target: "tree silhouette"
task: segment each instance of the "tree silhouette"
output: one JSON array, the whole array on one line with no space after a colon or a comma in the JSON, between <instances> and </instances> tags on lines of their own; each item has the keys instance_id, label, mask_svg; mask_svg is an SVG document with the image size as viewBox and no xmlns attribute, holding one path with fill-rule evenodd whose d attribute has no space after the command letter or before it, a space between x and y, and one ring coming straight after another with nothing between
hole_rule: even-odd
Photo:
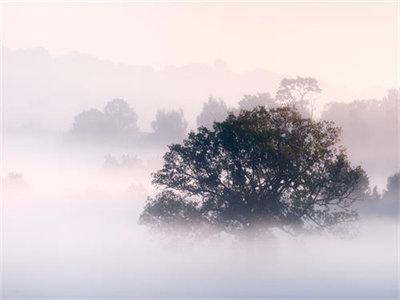
<instances>
[{"instance_id":1,"label":"tree silhouette","mask_svg":"<svg viewBox=\"0 0 400 300\"><path fill-rule=\"evenodd\" d=\"M218 100L212 97L210 97L208 101L203 104L202 112L198 115L196 119L198 127L203 126L204 126L208 128L212 128L213 124L217 121L217 122L222 121L228 116L228 109L226 103L221 99Z\"/></svg>"},{"instance_id":2,"label":"tree silhouette","mask_svg":"<svg viewBox=\"0 0 400 300\"><path fill-rule=\"evenodd\" d=\"M85 137L91 137L95 139L101 138L101 137L109 135L112 129L110 127L107 119L102 112L96 109L89 109L91 110L86 110L74 117L74 121L72 131L71 129L71 134L78 136Z\"/></svg>"},{"instance_id":3,"label":"tree silhouette","mask_svg":"<svg viewBox=\"0 0 400 300\"><path fill-rule=\"evenodd\" d=\"M155 120L151 122L151 126L154 132L150 135L150 139L154 142L164 144L168 143L181 141L185 137L186 133L187 123L184 118L183 112L181 110L177 111L171 110L172 111L158 110L156 114Z\"/></svg>"},{"instance_id":4,"label":"tree silhouette","mask_svg":"<svg viewBox=\"0 0 400 300\"><path fill-rule=\"evenodd\" d=\"M397 161L399 152L398 141L398 126L399 114L398 109L400 102L399 90L390 90L386 96L381 99L371 100L358 100L347 103L334 102L327 104L320 118L333 121L342 128L341 142L349 152L350 160L359 162L362 161L364 168L376 176L382 177L395 172L397 170L393 161ZM379 157L383 157L386 159L377 159L377 153L379 153Z\"/></svg>"},{"instance_id":5,"label":"tree silhouette","mask_svg":"<svg viewBox=\"0 0 400 300\"><path fill-rule=\"evenodd\" d=\"M395 199L399 200L400 192L400 173L398 172L388 178L387 183L386 189L383 194L383 198L386 199ZM398 200L397 203L399 202Z\"/></svg>"},{"instance_id":6,"label":"tree silhouette","mask_svg":"<svg viewBox=\"0 0 400 300\"><path fill-rule=\"evenodd\" d=\"M382 194L382 198L379 205L381 216L386 216L394 218L397 220L399 216L400 189L400 172L398 172L388 177L387 182L386 188Z\"/></svg>"},{"instance_id":7,"label":"tree silhouette","mask_svg":"<svg viewBox=\"0 0 400 300\"><path fill-rule=\"evenodd\" d=\"M364 202L359 204L359 209L360 215L366 217L371 218L390 218L398 220L399 214L400 188L400 173L398 172L388 177L387 182L386 188L380 195L376 186L367 196Z\"/></svg>"},{"instance_id":8,"label":"tree silhouette","mask_svg":"<svg viewBox=\"0 0 400 300\"><path fill-rule=\"evenodd\" d=\"M95 109L86 110L75 116L72 130L70 131L70 135L86 141L93 142L93 141L105 143L128 143L133 141L139 134L139 130L137 126L137 122L138 118L135 112L125 100L121 99L113 99L106 104L103 111Z\"/></svg>"},{"instance_id":9,"label":"tree silhouette","mask_svg":"<svg viewBox=\"0 0 400 300\"><path fill-rule=\"evenodd\" d=\"M286 78L282 80L278 89L276 96L276 100L284 105L296 106L300 113L308 117L313 117L314 109L314 97L316 93L320 93L321 90L316 79L308 77L298 77L294 79L290 78L291 79Z\"/></svg>"},{"instance_id":10,"label":"tree silhouette","mask_svg":"<svg viewBox=\"0 0 400 300\"><path fill-rule=\"evenodd\" d=\"M105 116L109 119L110 124L112 124L116 133L123 134L127 134L138 131L137 122L138 118L135 112L125 100L116 98L112 100L113 101L108 102L104 108L104 112Z\"/></svg>"},{"instance_id":11,"label":"tree silhouette","mask_svg":"<svg viewBox=\"0 0 400 300\"><path fill-rule=\"evenodd\" d=\"M175 217L191 228L196 228L195 224L204 223L227 232L255 236L273 227L277 227L293 233L300 228L328 228L341 223L355 220L358 214L352 208L352 204L363 195L368 187L368 181L364 171L359 167L351 167L344 150L336 146L339 137L340 129L325 121L316 122L302 117L298 112L287 107L268 110L264 107L259 107L249 111L243 111L238 115L230 114L226 121L214 123L213 129L199 128L197 133L191 132L188 138L181 144L172 144L164 156L164 167L153 175L153 184L167 188L164 192L154 198L150 198L140 219L141 223L149 225L162 224L167 226ZM190 206L185 209L185 203Z\"/></svg>"}]
</instances>

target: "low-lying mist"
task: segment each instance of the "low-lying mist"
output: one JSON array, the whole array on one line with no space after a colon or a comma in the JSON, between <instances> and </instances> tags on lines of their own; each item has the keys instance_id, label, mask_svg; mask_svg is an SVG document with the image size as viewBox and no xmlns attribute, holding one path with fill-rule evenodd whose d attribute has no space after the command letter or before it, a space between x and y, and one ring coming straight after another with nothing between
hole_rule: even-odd
<instances>
[{"instance_id":1,"label":"low-lying mist","mask_svg":"<svg viewBox=\"0 0 400 300\"><path fill-rule=\"evenodd\" d=\"M348 298L385 297L395 299L398 294L398 220L391 218L365 216L351 226L351 234L345 237L332 235L305 235L293 237L279 231L274 232L274 237L247 244L227 236L197 240L176 236L164 236L138 224L138 218L143 209L147 197L157 192L151 183L151 174L161 166L163 150L92 147L70 146L61 139L33 139L9 135L4 140L3 165L3 293L6 298L19 297L35 298L50 297L101 297L105 298L130 297L217 297L323 298L327 297Z\"/></svg>"}]
</instances>

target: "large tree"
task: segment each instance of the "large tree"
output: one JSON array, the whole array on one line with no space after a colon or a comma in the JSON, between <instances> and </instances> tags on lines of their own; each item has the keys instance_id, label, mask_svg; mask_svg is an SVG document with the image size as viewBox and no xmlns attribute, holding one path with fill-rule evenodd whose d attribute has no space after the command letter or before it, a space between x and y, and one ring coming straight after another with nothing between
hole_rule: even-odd
<instances>
[{"instance_id":1,"label":"large tree","mask_svg":"<svg viewBox=\"0 0 400 300\"><path fill-rule=\"evenodd\" d=\"M261 106L249 111L243 111L238 115L230 114L225 121L214 123L213 129L199 128L197 133L191 132L183 143L169 146L169 151L164 155L164 167L153 175L153 183L166 189L154 198L150 198L140 218L140 222L151 226L167 227L172 224L190 228L206 225L223 231L256 235L275 226L292 233L299 228L329 227L356 219L357 213L352 208L353 202L360 198L368 187L368 180L361 167L352 167L347 158L345 151L337 146L340 130L330 122L323 121L317 122L303 117L296 111L287 107L268 110Z\"/></svg>"}]
</instances>

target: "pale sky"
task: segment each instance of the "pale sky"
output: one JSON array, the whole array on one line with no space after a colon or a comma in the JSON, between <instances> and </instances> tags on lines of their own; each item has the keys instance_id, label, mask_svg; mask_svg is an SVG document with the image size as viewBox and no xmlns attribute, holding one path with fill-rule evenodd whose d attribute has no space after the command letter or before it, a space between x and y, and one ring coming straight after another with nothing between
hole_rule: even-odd
<instances>
[{"instance_id":1,"label":"pale sky","mask_svg":"<svg viewBox=\"0 0 400 300\"><path fill-rule=\"evenodd\" d=\"M87 3L82 2L66 3L2 3L2 44L9 49L43 47L55 55L62 55L74 50L112 61L151 66L157 69L170 65L180 66L194 62L213 64L218 59L225 61L231 70L241 72L260 68L292 76L311 76L328 81L333 84L342 84L355 89L364 89L379 86L390 88L397 85L398 40L398 2L381 3L243 3L178 3L174 2L158 3L125 2L121 3Z\"/></svg>"}]
</instances>

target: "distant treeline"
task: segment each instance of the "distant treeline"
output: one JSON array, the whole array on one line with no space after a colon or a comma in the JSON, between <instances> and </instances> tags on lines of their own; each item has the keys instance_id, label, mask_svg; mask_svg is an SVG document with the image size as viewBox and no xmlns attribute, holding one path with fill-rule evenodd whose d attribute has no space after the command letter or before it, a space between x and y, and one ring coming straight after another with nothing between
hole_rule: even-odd
<instances>
[{"instance_id":1,"label":"distant treeline","mask_svg":"<svg viewBox=\"0 0 400 300\"><path fill-rule=\"evenodd\" d=\"M158 146L164 146L181 141L188 135L188 123L185 119L183 110L158 110L154 119L151 123L151 132L142 132L137 125L138 117L134 109L123 99L114 99L107 103L103 110L93 108L84 111L75 116L72 128L68 134L71 139L89 143L135 147ZM325 106L320 119L332 121L342 128L342 144L346 147L351 158L359 162L364 162L373 159L376 164L381 164L381 160L374 159L377 154L384 156L389 163L397 162L397 144L399 96L399 90L390 90L384 99L358 100L349 103L333 102ZM197 127L203 126L211 128L214 122L225 120L229 113L236 113L241 110L248 110L260 105L269 108L273 108L285 105L294 106L305 116L314 118L314 103L318 100L317 94L321 91L316 80L312 78L297 77L292 79L283 79L274 97L267 93L260 93L256 95L245 95L238 103L237 107L229 107L224 100L211 97L204 103L201 111L196 119Z\"/></svg>"}]
</instances>

